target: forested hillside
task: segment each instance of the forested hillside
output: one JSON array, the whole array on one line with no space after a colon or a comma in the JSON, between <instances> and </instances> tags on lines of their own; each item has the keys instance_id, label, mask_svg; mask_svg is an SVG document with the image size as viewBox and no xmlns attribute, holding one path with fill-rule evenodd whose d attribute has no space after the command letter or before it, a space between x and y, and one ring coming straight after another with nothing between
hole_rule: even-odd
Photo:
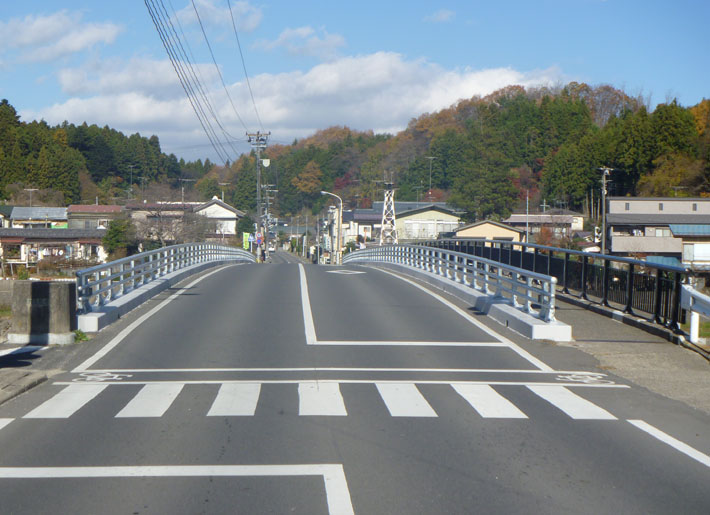
<instances>
[{"instance_id":1,"label":"forested hillside","mask_svg":"<svg viewBox=\"0 0 710 515\"><path fill-rule=\"evenodd\" d=\"M524 209L526 194L533 212L541 203L594 213L600 199L600 166L612 167L610 195L691 196L710 195L710 100L686 109L672 100L650 111L646 100L607 86L591 87L585 84L571 83L559 89L508 87L484 98L465 99L447 109L415 118L397 135L379 135L351 130L345 126L328 128L290 145L272 145L261 155L272 162L263 172L263 183L279 190L271 210L282 217L306 209L318 211L328 199L319 194L324 189L341 195L347 207L366 206L382 197L382 182L386 175L394 180L399 200L446 200L464 210L468 220L504 217L516 209ZM176 195L180 176L199 180L188 192L205 200L224 191L225 199L241 209L253 211L256 203L256 155L243 155L228 167L215 166L207 160L189 163L161 153L158 137L127 136L107 127L63 125L51 128L43 122L20 123L14 109L4 100L0 105L0 187L5 198L23 188L49 188L64 193L64 202L126 196L132 171L134 184L145 187L133 195ZM162 190L149 187L162 184Z\"/></svg>"},{"instance_id":2,"label":"forested hillside","mask_svg":"<svg viewBox=\"0 0 710 515\"><path fill-rule=\"evenodd\" d=\"M317 209L327 200L318 194L323 189L341 194L348 206L365 206L373 200L381 200L384 173L393 174L399 200L446 200L466 211L468 219L505 217L514 209L524 209L527 193L533 212L541 203L592 213L599 206L601 166L613 167L609 193L613 195L688 196L710 195L710 100L688 109L672 101L649 112L645 101L608 86L592 87L574 82L556 91L510 87L486 97L463 100L450 108L411 120L407 129L393 137L353 131L345 127L330 128L289 146L271 146L264 156L271 158L272 166L264 172L268 183L278 184L278 208L282 214L294 213L307 206ZM255 169L254 156L244 156L229 169L207 175L198 185L206 192L218 192L217 181L231 182L233 200L241 209L254 209Z\"/></svg>"},{"instance_id":3,"label":"forested hillside","mask_svg":"<svg viewBox=\"0 0 710 515\"><path fill-rule=\"evenodd\" d=\"M82 202L94 202L97 197L102 203L111 203L125 199L130 195L130 181L142 187L158 183L173 183L180 177L201 177L213 166L209 161L186 163L175 156L162 153L158 137L154 135L148 138L135 134L127 136L111 128L85 124L77 126L66 122L59 126L51 127L43 121L22 122L11 104L6 100L1 100L0 108L0 198L21 201L25 196L25 189L38 189L34 197L38 204L59 205Z\"/></svg>"}]
</instances>

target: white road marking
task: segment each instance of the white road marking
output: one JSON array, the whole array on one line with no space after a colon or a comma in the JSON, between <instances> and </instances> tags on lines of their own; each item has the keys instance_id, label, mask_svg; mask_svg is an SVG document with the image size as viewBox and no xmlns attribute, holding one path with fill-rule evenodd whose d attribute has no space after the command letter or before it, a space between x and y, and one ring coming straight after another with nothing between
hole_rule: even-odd
<instances>
[{"instance_id":1,"label":"white road marking","mask_svg":"<svg viewBox=\"0 0 710 515\"><path fill-rule=\"evenodd\" d=\"M182 389L184 385L183 383L163 383L161 384L146 384L136 395L116 416L116 418L153 417L160 417L165 413Z\"/></svg>"},{"instance_id":2,"label":"white road marking","mask_svg":"<svg viewBox=\"0 0 710 515\"><path fill-rule=\"evenodd\" d=\"M424 380L416 379L416 384L424 384L449 385L453 383L460 384L473 384L519 386L548 386L555 387L560 386L580 388L629 388L629 385L611 384L595 384L571 382L544 382L522 381L500 381L432 380ZM177 385L240 384L250 384L255 382L252 378L243 380L187 380L173 381L169 380L159 381L106 381L99 384L103 385L150 385L173 384ZM401 379L390 380L370 379L342 379L319 379L318 383L359 384L403 384ZM298 384L304 382L303 379L276 379L272 380L259 380L260 384ZM79 383L67 381L56 381L53 385L72 385L78 388L92 386L95 383Z\"/></svg>"},{"instance_id":3,"label":"white road marking","mask_svg":"<svg viewBox=\"0 0 710 515\"><path fill-rule=\"evenodd\" d=\"M689 457L710 468L710 456L703 453L662 431L642 420L628 420L628 422L638 428Z\"/></svg>"},{"instance_id":4,"label":"white road marking","mask_svg":"<svg viewBox=\"0 0 710 515\"><path fill-rule=\"evenodd\" d=\"M219 390L218 394L209 411L206 416L253 416L255 413L260 393L261 383L246 383L242 384L228 383L222 385Z\"/></svg>"},{"instance_id":5,"label":"white road marking","mask_svg":"<svg viewBox=\"0 0 710 515\"><path fill-rule=\"evenodd\" d=\"M104 383L100 384L80 384L72 383L51 398L28 413L22 418L68 418L105 389L109 385Z\"/></svg>"},{"instance_id":6,"label":"white road marking","mask_svg":"<svg viewBox=\"0 0 710 515\"><path fill-rule=\"evenodd\" d=\"M92 373L98 374L103 373L190 373L235 372L419 372L434 373L438 372L447 373L501 373L524 374L551 374L602 377L608 377L603 373L584 371L565 371L561 370L547 371L536 369L489 369L485 368L479 369L447 368L415 368L371 367L367 368L349 367L280 367L262 368L258 367L248 368L186 368L164 369L92 369Z\"/></svg>"},{"instance_id":7,"label":"white road marking","mask_svg":"<svg viewBox=\"0 0 710 515\"><path fill-rule=\"evenodd\" d=\"M458 393L484 418L503 418L526 419L528 417L512 403L497 392L489 385L478 385L452 384L453 389Z\"/></svg>"},{"instance_id":8,"label":"white road marking","mask_svg":"<svg viewBox=\"0 0 710 515\"><path fill-rule=\"evenodd\" d=\"M367 273L364 271L360 271L344 269L341 269L337 270L330 270L325 272L328 273L335 274L348 275L356 275L363 274Z\"/></svg>"},{"instance_id":9,"label":"white road marking","mask_svg":"<svg viewBox=\"0 0 710 515\"><path fill-rule=\"evenodd\" d=\"M510 347L512 343L499 341L489 342L445 342L439 341L433 342L411 341L349 341L345 340L331 341L320 341L317 339L308 290L307 279L303 265L299 264L302 309L306 340L307 345L338 346L438 346L447 347L451 346L458 347Z\"/></svg>"},{"instance_id":10,"label":"white road marking","mask_svg":"<svg viewBox=\"0 0 710 515\"><path fill-rule=\"evenodd\" d=\"M436 413L417 388L415 384L409 383L399 383L377 382L376 386L388 410L393 417L438 417Z\"/></svg>"},{"instance_id":11,"label":"white road marking","mask_svg":"<svg viewBox=\"0 0 710 515\"><path fill-rule=\"evenodd\" d=\"M299 416L346 416L347 413L342 395L338 383L323 383L314 381L312 382L302 382L298 384L299 402Z\"/></svg>"},{"instance_id":12,"label":"white road marking","mask_svg":"<svg viewBox=\"0 0 710 515\"><path fill-rule=\"evenodd\" d=\"M13 355L26 353L30 353L45 348L41 346L32 346L28 345L26 346L9 348L0 350L0 357L9 355Z\"/></svg>"},{"instance_id":13,"label":"white road marking","mask_svg":"<svg viewBox=\"0 0 710 515\"><path fill-rule=\"evenodd\" d=\"M0 418L0 430L2 429L15 420L12 418Z\"/></svg>"},{"instance_id":14,"label":"white road marking","mask_svg":"<svg viewBox=\"0 0 710 515\"><path fill-rule=\"evenodd\" d=\"M119 344L134 330L141 324L160 310L173 300L184 293L187 290L199 282L229 266L237 266L235 265L227 265L224 267L220 267L194 280L176 292L123 329L120 333L92 356L75 368L72 372L77 373L86 371Z\"/></svg>"},{"instance_id":15,"label":"white road marking","mask_svg":"<svg viewBox=\"0 0 710 515\"><path fill-rule=\"evenodd\" d=\"M616 417L607 411L593 403L573 393L564 386L559 385L555 386L541 385L527 385L529 389L539 396L552 404L574 419L605 420L616 420Z\"/></svg>"},{"instance_id":16,"label":"white road marking","mask_svg":"<svg viewBox=\"0 0 710 515\"><path fill-rule=\"evenodd\" d=\"M328 508L331 515L353 515L354 512L346 479L342 464L297 464L293 465L204 465L182 466L126 466L102 467L0 467L0 479L52 479L75 478L81 479L102 478L184 477L282 477L323 476Z\"/></svg>"},{"instance_id":17,"label":"white road marking","mask_svg":"<svg viewBox=\"0 0 710 515\"><path fill-rule=\"evenodd\" d=\"M465 311L439 295L427 289L415 282L407 278L398 275L386 270L378 269L380 271L410 284L433 297L457 313L465 319L500 342L502 342L523 358L541 370L548 371L554 371L551 367L529 353L516 344L478 321Z\"/></svg>"},{"instance_id":18,"label":"white road marking","mask_svg":"<svg viewBox=\"0 0 710 515\"><path fill-rule=\"evenodd\" d=\"M300 282L302 309L304 322L306 341L307 345L314 345L317 341L315 328L308 291L305 269L303 265L299 263Z\"/></svg>"}]
</instances>

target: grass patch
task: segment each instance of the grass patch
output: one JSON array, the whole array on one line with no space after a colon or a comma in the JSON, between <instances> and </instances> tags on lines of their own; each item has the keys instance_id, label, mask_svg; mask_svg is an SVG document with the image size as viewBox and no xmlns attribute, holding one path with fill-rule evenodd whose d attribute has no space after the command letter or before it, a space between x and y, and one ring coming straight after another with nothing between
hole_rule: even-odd
<instances>
[{"instance_id":1,"label":"grass patch","mask_svg":"<svg viewBox=\"0 0 710 515\"><path fill-rule=\"evenodd\" d=\"M12 314L11 306L9 305L0 305L0 318L10 318Z\"/></svg>"}]
</instances>

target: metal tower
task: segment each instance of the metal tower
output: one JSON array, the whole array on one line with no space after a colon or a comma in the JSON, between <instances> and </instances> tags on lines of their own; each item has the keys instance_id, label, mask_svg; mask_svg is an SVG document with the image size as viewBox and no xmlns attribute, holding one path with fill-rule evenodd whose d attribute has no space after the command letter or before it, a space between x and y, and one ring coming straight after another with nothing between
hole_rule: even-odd
<instances>
[{"instance_id":1,"label":"metal tower","mask_svg":"<svg viewBox=\"0 0 710 515\"><path fill-rule=\"evenodd\" d=\"M391 244L397 244L398 242L395 219L394 189L392 180L387 181L385 178L384 187L385 187L384 194L383 214L382 217L380 239L380 245Z\"/></svg>"}]
</instances>

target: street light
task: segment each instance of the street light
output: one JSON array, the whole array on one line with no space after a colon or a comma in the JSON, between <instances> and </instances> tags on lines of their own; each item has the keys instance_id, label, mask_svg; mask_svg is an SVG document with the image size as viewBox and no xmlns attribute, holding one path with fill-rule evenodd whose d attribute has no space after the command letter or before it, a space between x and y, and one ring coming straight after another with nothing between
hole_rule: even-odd
<instances>
[{"instance_id":1,"label":"street light","mask_svg":"<svg viewBox=\"0 0 710 515\"><path fill-rule=\"evenodd\" d=\"M329 195L334 197L338 200L340 204L338 220L337 231L336 243L337 247L336 254L336 264L342 264L341 243L341 231L342 223L343 205L341 197L333 193L325 191L320 191L321 195Z\"/></svg>"}]
</instances>

